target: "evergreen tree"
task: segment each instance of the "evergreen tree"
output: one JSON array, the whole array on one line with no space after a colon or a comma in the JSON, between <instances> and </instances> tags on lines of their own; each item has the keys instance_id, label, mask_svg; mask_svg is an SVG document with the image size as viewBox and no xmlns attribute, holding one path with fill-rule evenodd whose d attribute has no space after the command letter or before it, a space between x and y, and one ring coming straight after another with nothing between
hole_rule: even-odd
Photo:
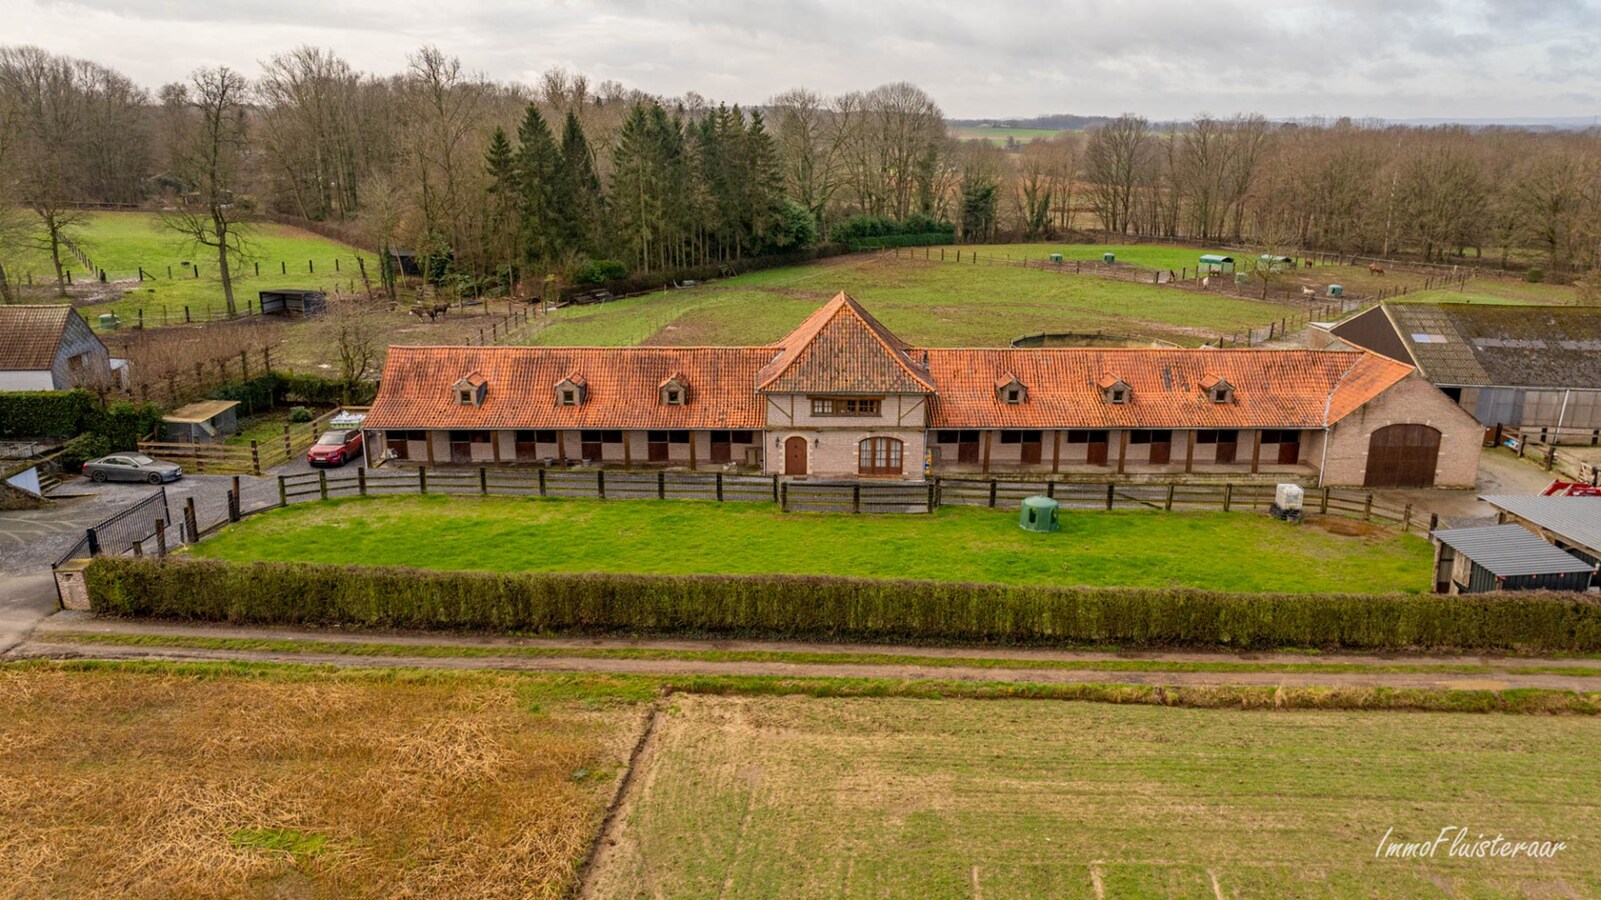
<instances>
[{"instance_id":1,"label":"evergreen tree","mask_svg":"<svg viewBox=\"0 0 1601 900\"><path fill-rule=\"evenodd\" d=\"M519 238L519 217L520 195L515 154L503 129L497 127L492 136L490 145L486 153L486 172L490 180L487 190L485 217L485 240L487 256L504 271L508 289L515 280Z\"/></svg>"},{"instance_id":2,"label":"evergreen tree","mask_svg":"<svg viewBox=\"0 0 1601 900\"><path fill-rule=\"evenodd\" d=\"M518 210L520 246L523 260L534 267L548 266L558 256L559 246L558 219L553 202L554 188L561 165L561 157L552 135L543 117L535 105L530 104L518 129L519 145L515 159L516 181L519 199Z\"/></svg>"},{"instance_id":3,"label":"evergreen tree","mask_svg":"<svg viewBox=\"0 0 1601 900\"><path fill-rule=\"evenodd\" d=\"M613 153L613 166L610 208L617 242L624 255L645 272L651 271L660 236L657 227L661 217L659 169L652 144L650 117L643 105L636 103L630 111L619 134Z\"/></svg>"},{"instance_id":4,"label":"evergreen tree","mask_svg":"<svg viewBox=\"0 0 1601 900\"><path fill-rule=\"evenodd\" d=\"M564 123L560 151L560 170L554 185L553 207L561 252L570 255L590 255L597 253L604 199L600 180L596 172L592 151L575 112L569 109Z\"/></svg>"}]
</instances>

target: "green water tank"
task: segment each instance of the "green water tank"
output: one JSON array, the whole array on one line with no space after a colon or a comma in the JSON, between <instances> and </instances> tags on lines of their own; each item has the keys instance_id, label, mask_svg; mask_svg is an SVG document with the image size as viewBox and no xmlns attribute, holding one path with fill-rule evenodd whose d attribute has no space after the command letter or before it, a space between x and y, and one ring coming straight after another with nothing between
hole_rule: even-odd
<instances>
[{"instance_id":1,"label":"green water tank","mask_svg":"<svg viewBox=\"0 0 1601 900\"><path fill-rule=\"evenodd\" d=\"M1063 254L1059 253L1051 253L1049 256L1050 261L1053 263L1059 264L1063 262Z\"/></svg>"},{"instance_id":2,"label":"green water tank","mask_svg":"<svg viewBox=\"0 0 1601 900\"><path fill-rule=\"evenodd\" d=\"M1059 505L1056 500L1042 496L1033 496L1023 499L1020 512L1019 525L1024 530L1040 532L1051 532L1059 530L1059 522L1058 515Z\"/></svg>"},{"instance_id":3,"label":"green water tank","mask_svg":"<svg viewBox=\"0 0 1601 900\"><path fill-rule=\"evenodd\" d=\"M1109 264L1114 264L1116 260L1115 254L1111 252L1104 253L1102 258L1104 263Z\"/></svg>"},{"instance_id":4,"label":"green water tank","mask_svg":"<svg viewBox=\"0 0 1601 900\"><path fill-rule=\"evenodd\" d=\"M1327 290L1328 296L1335 298L1339 298L1343 296L1343 286L1338 284L1329 284Z\"/></svg>"}]
</instances>

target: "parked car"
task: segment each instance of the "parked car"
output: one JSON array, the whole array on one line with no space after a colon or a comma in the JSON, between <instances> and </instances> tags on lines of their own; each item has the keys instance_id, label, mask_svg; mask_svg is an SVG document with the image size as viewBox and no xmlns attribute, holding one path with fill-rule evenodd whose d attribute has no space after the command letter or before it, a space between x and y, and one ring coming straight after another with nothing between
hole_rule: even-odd
<instances>
[{"instance_id":1,"label":"parked car","mask_svg":"<svg viewBox=\"0 0 1601 900\"><path fill-rule=\"evenodd\" d=\"M361 430L330 430L321 435L313 446L309 448L306 458L308 463L313 466L325 465L330 466L341 466L350 460L361 456L363 447L363 439Z\"/></svg>"},{"instance_id":2,"label":"parked car","mask_svg":"<svg viewBox=\"0 0 1601 900\"><path fill-rule=\"evenodd\" d=\"M87 461L82 465L82 472L95 482L121 481L147 482L155 485L177 480L182 474L182 468L177 464L157 460L142 454L134 453L119 453Z\"/></svg>"}]
</instances>

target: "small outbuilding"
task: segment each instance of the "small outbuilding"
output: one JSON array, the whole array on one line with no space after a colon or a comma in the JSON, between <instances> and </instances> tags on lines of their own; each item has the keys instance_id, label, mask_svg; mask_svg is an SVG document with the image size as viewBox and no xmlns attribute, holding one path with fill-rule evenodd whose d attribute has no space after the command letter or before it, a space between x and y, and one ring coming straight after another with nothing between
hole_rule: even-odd
<instances>
[{"instance_id":1,"label":"small outbuilding","mask_svg":"<svg viewBox=\"0 0 1601 900\"><path fill-rule=\"evenodd\" d=\"M298 316L308 318L316 317L326 311L326 293L322 291L285 289L259 292L259 308L262 315Z\"/></svg>"},{"instance_id":2,"label":"small outbuilding","mask_svg":"<svg viewBox=\"0 0 1601 900\"><path fill-rule=\"evenodd\" d=\"M189 404L162 418L162 438L164 442L181 443L216 443L238 432L237 413L238 401L208 400Z\"/></svg>"},{"instance_id":3,"label":"small outbuilding","mask_svg":"<svg viewBox=\"0 0 1601 900\"><path fill-rule=\"evenodd\" d=\"M1267 254L1261 254L1259 258L1259 265L1271 272L1278 272L1295 268L1295 261L1292 257Z\"/></svg>"},{"instance_id":4,"label":"small outbuilding","mask_svg":"<svg viewBox=\"0 0 1601 900\"><path fill-rule=\"evenodd\" d=\"M1059 530L1059 504L1056 500L1042 496L1029 496L1022 501L1018 525L1025 530L1039 532L1053 532Z\"/></svg>"},{"instance_id":5,"label":"small outbuilding","mask_svg":"<svg viewBox=\"0 0 1601 900\"><path fill-rule=\"evenodd\" d=\"M1596 566L1557 548L1519 525L1499 525L1436 531L1430 535L1435 544L1435 593L1456 594L1519 590L1550 590L1585 591L1596 572Z\"/></svg>"},{"instance_id":6,"label":"small outbuilding","mask_svg":"<svg viewBox=\"0 0 1601 900\"><path fill-rule=\"evenodd\" d=\"M1235 272L1235 261L1233 257L1219 254L1204 254L1199 257L1198 269L1205 274L1230 274Z\"/></svg>"}]
</instances>

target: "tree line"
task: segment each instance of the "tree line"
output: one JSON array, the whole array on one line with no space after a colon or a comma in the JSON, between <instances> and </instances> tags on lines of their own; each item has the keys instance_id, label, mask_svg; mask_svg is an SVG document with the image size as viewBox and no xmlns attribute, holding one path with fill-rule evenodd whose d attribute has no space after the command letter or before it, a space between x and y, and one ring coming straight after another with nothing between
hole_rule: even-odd
<instances>
[{"instance_id":1,"label":"tree line","mask_svg":"<svg viewBox=\"0 0 1601 900\"><path fill-rule=\"evenodd\" d=\"M141 204L161 208L168 225L231 269L248 251L250 223L268 214L315 222L377 250L411 250L432 281L472 293L491 288L538 294L550 281L603 280L621 273L665 276L843 237L923 230L965 241L1040 240L1079 230L1382 256L1412 254L1432 261L1468 258L1566 273L1595 266L1601 256L1601 133L1386 126L1350 121L1277 123L1252 115L1154 124L1131 114L1008 149L953 137L938 103L913 84L899 83L832 96L797 88L743 109L698 96L661 97L554 69L532 84L497 83L431 46L412 54L404 71L387 76L358 71L331 51L303 47L262 60L258 77L217 66L151 93L104 66L31 47L0 47L0 266L22 246L53 261L59 281L68 243L84 223L84 204Z\"/></svg>"}]
</instances>

